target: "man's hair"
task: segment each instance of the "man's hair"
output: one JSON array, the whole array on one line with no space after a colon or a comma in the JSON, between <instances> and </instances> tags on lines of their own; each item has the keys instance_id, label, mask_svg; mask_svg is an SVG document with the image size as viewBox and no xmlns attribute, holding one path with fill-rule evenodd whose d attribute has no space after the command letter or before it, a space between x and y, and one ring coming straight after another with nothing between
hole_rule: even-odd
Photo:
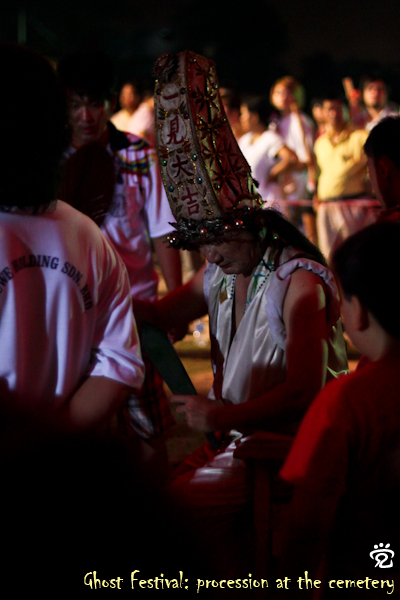
<instances>
[{"instance_id":1,"label":"man's hair","mask_svg":"<svg viewBox=\"0 0 400 600\"><path fill-rule=\"evenodd\" d=\"M374 126L369 135L364 145L364 151L367 156L377 162L383 156L388 157L400 172L400 116L394 115L385 117Z\"/></svg>"},{"instance_id":2,"label":"man's hair","mask_svg":"<svg viewBox=\"0 0 400 600\"><path fill-rule=\"evenodd\" d=\"M3 92L0 96L0 109L2 117L0 121L1 154L0 161L0 205L4 207L30 208L35 212L55 199L59 163L67 141L66 134L67 115L64 95L52 66L47 60L36 53L16 45L0 44L0 77L4 90L10 90L13 100L9 101L9 94Z\"/></svg>"},{"instance_id":3,"label":"man's hair","mask_svg":"<svg viewBox=\"0 0 400 600\"><path fill-rule=\"evenodd\" d=\"M334 90L331 90L326 92L322 95L320 99L322 104L325 102L339 102L343 104L344 105L345 104L342 95Z\"/></svg>"},{"instance_id":4,"label":"man's hair","mask_svg":"<svg viewBox=\"0 0 400 600\"><path fill-rule=\"evenodd\" d=\"M240 111L241 103L241 96L236 90L232 88L228 88L221 86L220 91L221 89L221 96L223 103L227 106L229 110L235 110Z\"/></svg>"},{"instance_id":5,"label":"man's hair","mask_svg":"<svg viewBox=\"0 0 400 600\"><path fill-rule=\"evenodd\" d=\"M310 103L310 107L313 108L316 106L322 107L323 101L321 97L313 97Z\"/></svg>"},{"instance_id":6,"label":"man's hair","mask_svg":"<svg viewBox=\"0 0 400 600\"><path fill-rule=\"evenodd\" d=\"M398 281L396 276L398 261L400 254L400 224L393 222L379 222L365 228L346 239L333 255L332 260L333 271L339 280L345 297L349 299L353 296L358 297L363 306L367 308L384 330L395 338L400 338L400 313L399 309L400 299Z\"/></svg>"},{"instance_id":7,"label":"man's hair","mask_svg":"<svg viewBox=\"0 0 400 600\"><path fill-rule=\"evenodd\" d=\"M75 92L80 96L88 96L93 99L100 100L111 99L116 89L116 80L113 62L110 57L102 52L82 52L68 55L59 61L57 72L64 89Z\"/></svg>"},{"instance_id":8,"label":"man's hair","mask_svg":"<svg viewBox=\"0 0 400 600\"><path fill-rule=\"evenodd\" d=\"M264 126L268 127L274 113L274 109L271 105L267 96L253 95L244 98L243 103L248 109L250 113L257 114L261 122Z\"/></svg>"},{"instance_id":9,"label":"man's hair","mask_svg":"<svg viewBox=\"0 0 400 600\"><path fill-rule=\"evenodd\" d=\"M382 82L386 89L387 87L383 77L380 74L376 73L371 73L363 75L360 81L360 87L363 92L365 88L365 87L370 84L376 82Z\"/></svg>"}]
</instances>

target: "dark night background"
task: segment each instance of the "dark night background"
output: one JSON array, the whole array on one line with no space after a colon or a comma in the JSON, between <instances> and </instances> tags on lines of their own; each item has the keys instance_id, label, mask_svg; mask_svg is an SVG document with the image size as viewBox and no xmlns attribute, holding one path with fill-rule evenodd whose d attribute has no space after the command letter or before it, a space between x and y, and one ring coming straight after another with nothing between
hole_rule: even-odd
<instances>
[{"instance_id":1,"label":"dark night background","mask_svg":"<svg viewBox=\"0 0 400 600\"><path fill-rule=\"evenodd\" d=\"M220 83L233 85L246 92L266 92L277 77L291 74L302 80L309 99L333 88L342 92L341 78L351 76L357 86L364 72L379 71L389 83L391 98L400 103L400 2L360 0L281 0L245 0L241 3L213 0L140 0L116 0L107 4L94 0L71 0L67 3L51 3L47 0L26 0L24 4L4 7L0 10L0 40L5 41L24 41L26 31L26 44L55 60L76 49L101 48L114 57L120 82L126 78L134 77L152 82L152 67L158 55L165 51L178 51L189 48L216 60Z\"/></svg>"}]
</instances>

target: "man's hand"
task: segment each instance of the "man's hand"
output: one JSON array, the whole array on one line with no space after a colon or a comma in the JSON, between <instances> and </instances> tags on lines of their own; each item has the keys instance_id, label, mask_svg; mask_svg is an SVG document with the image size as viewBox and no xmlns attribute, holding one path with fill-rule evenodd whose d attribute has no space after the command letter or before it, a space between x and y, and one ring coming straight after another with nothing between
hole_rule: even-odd
<instances>
[{"instance_id":1,"label":"man's hand","mask_svg":"<svg viewBox=\"0 0 400 600\"><path fill-rule=\"evenodd\" d=\"M170 400L172 403L176 404L176 409L177 413L184 414L187 422L189 426L198 431L205 433L213 432L216 428L214 418L219 409L215 402L210 400L203 396L197 395L173 395Z\"/></svg>"}]
</instances>

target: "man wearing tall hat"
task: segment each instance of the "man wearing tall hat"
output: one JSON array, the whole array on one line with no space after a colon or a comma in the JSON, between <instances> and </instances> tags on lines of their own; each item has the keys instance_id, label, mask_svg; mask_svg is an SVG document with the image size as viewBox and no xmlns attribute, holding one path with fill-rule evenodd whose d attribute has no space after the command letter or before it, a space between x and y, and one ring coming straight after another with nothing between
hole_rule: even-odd
<instances>
[{"instance_id":1,"label":"man wearing tall hat","mask_svg":"<svg viewBox=\"0 0 400 600\"><path fill-rule=\"evenodd\" d=\"M232 456L239 439L248 431L259 429L293 432L311 401L326 380L347 370L347 360L340 326L338 296L335 282L320 252L274 209L263 209L249 169L229 126L219 94L214 62L188 51L177 55L161 56L157 64L156 103L157 149L165 188L176 220L174 233L169 238L172 246L198 249L209 263L187 284L150 306L135 303L135 308L161 328L182 324L209 312L214 380L208 398L197 396L174 396L173 400L190 425L203 432L215 432L222 443L217 450L208 442L177 469L171 490L206 527L207 535L218 537L219 557L229 556L240 538L237 525L246 513L251 495L249 472L244 463Z\"/></svg>"}]
</instances>

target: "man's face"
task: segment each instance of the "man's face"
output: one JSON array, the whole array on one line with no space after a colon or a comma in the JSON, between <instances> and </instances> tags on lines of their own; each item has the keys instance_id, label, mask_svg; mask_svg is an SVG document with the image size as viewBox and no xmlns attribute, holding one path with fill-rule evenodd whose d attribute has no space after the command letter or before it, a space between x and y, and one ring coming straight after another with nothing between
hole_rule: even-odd
<instances>
[{"instance_id":1,"label":"man's face","mask_svg":"<svg viewBox=\"0 0 400 600\"><path fill-rule=\"evenodd\" d=\"M323 124L325 123L324 119L322 106L319 104L315 104L312 108L312 115L314 119L318 125Z\"/></svg>"},{"instance_id":2,"label":"man's face","mask_svg":"<svg viewBox=\"0 0 400 600\"><path fill-rule=\"evenodd\" d=\"M79 148L87 144L102 140L106 138L107 130L107 123L111 115L111 104L109 100L97 100L85 95L81 96L71 90L68 94L68 109L69 121L72 137L71 142L73 147Z\"/></svg>"},{"instance_id":3,"label":"man's face","mask_svg":"<svg viewBox=\"0 0 400 600\"><path fill-rule=\"evenodd\" d=\"M271 98L272 103L278 110L283 111L289 108L293 102L294 98L292 93L288 87L283 84L277 84L274 89L272 93Z\"/></svg>"},{"instance_id":4,"label":"man's face","mask_svg":"<svg viewBox=\"0 0 400 600\"><path fill-rule=\"evenodd\" d=\"M387 96L386 87L383 81L378 80L369 83L364 87L363 94L363 99L365 104L367 108L383 109L386 104Z\"/></svg>"},{"instance_id":5,"label":"man's face","mask_svg":"<svg viewBox=\"0 0 400 600\"><path fill-rule=\"evenodd\" d=\"M344 122L342 106L342 102L339 100L324 100L322 108L322 112L324 121L334 127L341 126Z\"/></svg>"},{"instance_id":6,"label":"man's face","mask_svg":"<svg viewBox=\"0 0 400 600\"><path fill-rule=\"evenodd\" d=\"M249 275L258 263L260 259L258 249L250 233L246 232L240 232L229 241L218 243L201 244L199 248L201 253L208 262L215 264L220 267L225 274L240 274Z\"/></svg>"},{"instance_id":7,"label":"man's face","mask_svg":"<svg viewBox=\"0 0 400 600\"><path fill-rule=\"evenodd\" d=\"M242 104L240 111L240 123L242 127L244 133L251 132L259 122L259 118L257 114L249 111L246 104Z\"/></svg>"},{"instance_id":8,"label":"man's face","mask_svg":"<svg viewBox=\"0 0 400 600\"><path fill-rule=\"evenodd\" d=\"M122 88L120 93L119 100L121 108L134 111L138 107L139 103L139 96L135 87L131 84L125 84Z\"/></svg>"}]
</instances>

